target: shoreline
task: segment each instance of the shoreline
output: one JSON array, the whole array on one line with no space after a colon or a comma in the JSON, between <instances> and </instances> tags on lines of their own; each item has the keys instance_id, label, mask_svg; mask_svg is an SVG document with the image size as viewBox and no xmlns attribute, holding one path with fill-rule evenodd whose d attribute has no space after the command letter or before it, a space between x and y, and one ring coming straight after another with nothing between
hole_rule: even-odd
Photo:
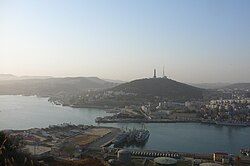
<instances>
[{"instance_id":1,"label":"shoreline","mask_svg":"<svg viewBox=\"0 0 250 166\"><path fill-rule=\"evenodd\" d=\"M209 121L205 121L201 119L189 120L180 120L162 119L106 119L106 117L98 117L100 118L96 118L95 121L97 124L101 124L101 123L105 124L106 123L195 123L213 125L218 126L222 126L241 127L250 127L250 123L239 123L221 122ZM79 106L71 105L66 105L62 104L58 101L51 101L47 100L50 102L57 105L66 106L73 108L90 108L101 109L105 111L107 113L115 113L118 111L112 111L117 108L114 107L112 107L106 106L107 107L102 106L86 105ZM58 103L60 104L55 104Z\"/></svg>"},{"instance_id":2,"label":"shoreline","mask_svg":"<svg viewBox=\"0 0 250 166\"><path fill-rule=\"evenodd\" d=\"M79 128L76 130L80 130L80 128L84 128L84 130L95 129L108 129L112 130L111 132L107 133L93 141L87 144L85 148L90 150L93 149L97 149L105 147L114 139L117 134L117 133L121 132L121 129L116 127L101 126L83 125L85 124L80 125L76 125L67 123L62 123L64 124L53 125L43 128L34 128L18 130L1 130L4 132L9 135L17 133L20 133L27 132L33 135L38 135L41 137L47 137L40 133L39 135L39 131L44 131L49 134L56 132L55 130L62 130L66 128L67 130L71 130L72 126L74 128ZM211 158L207 156L211 156L213 152L201 152L177 151L169 150L171 151L152 149L143 149L131 148L133 149L128 149L129 151L134 152L139 152L144 155L148 155L144 152L153 153L164 153L179 154L182 156L198 156L206 158ZM71 137L75 137L75 136L79 135L79 133L72 136L67 136L67 139ZM120 148L112 148L115 149L122 149Z\"/></svg>"},{"instance_id":3,"label":"shoreline","mask_svg":"<svg viewBox=\"0 0 250 166\"><path fill-rule=\"evenodd\" d=\"M223 126L240 127L250 127L250 124L221 124L214 122L208 122L200 120L179 120L161 119L154 119L150 120L144 119L110 119L112 120L106 119L97 119L94 121L98 124L113 123L190 123L203 124L219 126Z\"/></svg>"},{"instance_id":4,"label":"shoreline","mask_svg":"<svg viewBox=\"0 0 250 166\"><path fill-rule=\"evenodd\" d=\"M74 108L93 108L106 110L109 109L114 109L114 107L104 106L87 105L83 105L79 106L75 105L65 104L57 100L51 100L50 96L48 99L48 102L53 103L51 104L62 106Z\"/></svg>"},{"instance_id":5,"label":"shoreline","mask_svg":"<svg viewBox=\"0 0 250 166\"><path fill-rule=\"evenodd\" d=\"M209 121L205 121L197 119L198 120L179 120L161 119L153 119L149 120L145 119L105 119L105 117L100 117L100 119L95 119L96 126L97 125L103 123L103 124L108 123L196 123L212 125L218 126L222 126L241 127L250 127L250 123L246 124L234 123L236 124L230 123L219 122ZM108 113L115 113L116 111L113 112L112 109L115 109L115 107L109 107L89 105L79 106L62 104L62 103L58 101L50 100L50 97L46 96L32 95L9 95L12 96L25 96L23 97L33 96L39 98L48 98L48 102L53 104L54 105L58 105L63 107L80 108L100 109Z\"/></svg>"},{"instance_id":6,"label":"shoreline","mask_svg":"<svg viewBox=\"0 0 250 166\"><path fill-rule=\"evenodd\" d=\"M152 136L155 135L155 138L152 137L152 141L150 141L148 145L152 146L152 149L163 150L169 150L158 146L157 139L159 135L163 132L168 130L168 128L171 132L173 127L173 129L187 129L191 128L195 130L202 131L203 129L207 129L215 131L215 133L219 134L221 133L217 130L222 131L222 128L225 133L231 132L236 134L243 138L242 140L245 140L245 137L241 135L240 136L241 132L240 130L248 131L249 128L236 128L232 131L227 129L231 129L231 127L226 127L218 126L218 127L207 124L183 123L179 122L179 124L145 124L148 129L149 129L156 134L152 134ZM50 103L45 99L35 99L36 97L32 98L34 99L29 100L29 98L20 98L21 101L24 101L28 100L27 105L29 102L32 106L34 104L33 103L29 101L36 101L40 104L39 100L43 103L45 103L43 105L39 105L41 111L43 110L43 106L49 105L52 110L54 109L51 103ZM140 124L128 124L100 124L100 126L105 126L124 127L128 126L128 128L136 127L141 128ZM89 115L91 115L91 110L83 109L75 109L76 112L82 111L83 112L89 112ZM225 144L225 145L230 147L228 149L232 149L231 153L235 153L238 152L237 148L233 147L231 148L230 145ZM209 148L205 147L203 148L198 148L199 152L207 152ZM175 146L182 151L186 151L189 152L189 150L185 147L178 146ZM100 114L98 112L98 110L95 111L93 110L98 115L94 117L99 116L103 117L106 115ZM11 101L16 98L14 98L10 97L8 103L13 102ZM74 114L74 110L68 108L65 108L71 111L71 114ZM97 123L94 123L94 119L93 117L92 124L97 127ZM216 151L216 148L220 149L220 146L215 146L214 151ZM50 123L47 122L45 126L41 126L43 127L47 127ZM159 126L159 130L154 130L154 128ZM239 138L233 138L238 142ZM238 143L243 147L244 143ZM80 123L85 123L85 121L80 121ZM178 138L179 133L175 134ZM28 127L28 128L32 128L29 124ZM167 133L166 137L170 137ZM226 142L229 138L225 138ZM181 137L184 134L180 133ZM177 143L180 140L176 139ZM73 122L73 124L75 123L79 123L77 122ZM190 137L193 138L192 134ZM99 112L105 112L103 111L99 110L101 111ZM63 107L59 106L60 107L61 107L59 110ZM61 124L59 123L54 123L57 124ZM165 142L167 141L163 141L163 143ZM24 129L25 131L27 128ZM190 152L192 152L191 149ZM53 120L52 123L53 125ZM209 141L212 142L214 141Z\"/></svg>"},{"instance_id":7,"label":"shoreline","mask_svg":"<svg viewBox=\"0 0 250 166\"><path fill-rule=\"evenodd\" d=\"M155 119L151 120L143 119L114 119L110 120L106 119L99 119L101 120L96 119L95 122L98 123L201 123L201 121L197 120L188 120L190 121L182 120L177 120L161 119Z\"/></svg>"}]
</instances>

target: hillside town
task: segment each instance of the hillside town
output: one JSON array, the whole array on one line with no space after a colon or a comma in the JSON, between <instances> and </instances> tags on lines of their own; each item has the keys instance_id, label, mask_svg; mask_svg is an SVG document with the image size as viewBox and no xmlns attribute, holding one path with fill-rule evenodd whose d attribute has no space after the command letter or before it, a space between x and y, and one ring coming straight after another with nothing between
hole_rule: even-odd
<instances>
[{"instance_id":1,"label":"hillside town","mask_svg":"<svg viewBox=\"0 0 250 166\"><path fill-rule=\"evenodd\" d=\"M141 105L129 105L122 108L115 108L108 111L118 112L114 116L102 117L96 119L96 121L102 123L119 122L143 122L148 123L152 122L154 123L177 122L196 122L213 124L220 125L243 126L250 126L250 98L243 92L237 95L236 96L235 91L226 92L226 94L231 93L230 97L227 97L218 99L214 99L207 101L201 100L195 101L177 102L158 99L153 102L147 102Z\"/></svg>"}]
</instances>

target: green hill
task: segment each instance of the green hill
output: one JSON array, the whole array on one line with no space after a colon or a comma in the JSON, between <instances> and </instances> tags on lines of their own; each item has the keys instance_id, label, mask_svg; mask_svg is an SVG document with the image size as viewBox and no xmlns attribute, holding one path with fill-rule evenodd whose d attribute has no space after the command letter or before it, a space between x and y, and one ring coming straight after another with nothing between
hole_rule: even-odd
<instances>
[{"instance_id":1,"label":"green hill","mask_svg":"<svg viewBox=\"0 0 250 166\"><path fill-rule=\"evenodd\" d=\"M196 99L202 99L202 97L203 89L198 88L182 83L170 79L164 78L152 78L148 79L141 79L132 81L127 83L121 84L111 89L114 91L121 91L129 93L134 93L141 97L146 97L144 98L150 97L154 97L156 96L170 100L183 100L181 101Z\"/></svg>"}]
</instances>

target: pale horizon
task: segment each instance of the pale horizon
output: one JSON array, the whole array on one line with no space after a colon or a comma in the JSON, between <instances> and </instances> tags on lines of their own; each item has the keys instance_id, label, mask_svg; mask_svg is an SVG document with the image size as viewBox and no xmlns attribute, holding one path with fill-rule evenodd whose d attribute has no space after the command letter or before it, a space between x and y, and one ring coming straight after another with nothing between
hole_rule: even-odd
<instances>
[{"instance_id":1,"label":"pale horizon","mask_svg":"<svg viewBox=\"0 0 250 166\"><path fill-rule=\"evenodd\" d=\"M153 69L157 69L157 75L161 78L163 65L165 68L165 74L171 79L187 83L227 83L250 82L250 69L249 65L250 59L250 1L240 0L241 1L231 0L214 1L209 0L197 1L155 1L147 0L142 2L138 1L105 1L101 0L85 1L36 1L26 0L22 1L14 0L0 0L0 74L11 74L19 76L37 76L70 77L82 76L127 81L142 78L149 78L153 76Z\"/></svg>"},{"instance_id":2,"label":"pale horizon","mask_svg":"<svg viewBox=\"0 0 250 166\"><path fill-rule=\"evenodd\" d=\"M68 78L73 77L71 78L82 77L96 77L100 79L108 81L121 82L129 82L134 80L143 79L148 79L153 78L153 76L145 77L136 78L129 80L123 80L110 78L100 77L92 75L87 76L79 75L58 76L46 75L18 75L7 73L0 73L0 75L10 75L22 78L23 77L43 77L60 78ZM246 83L250 83L250 82L239 82L235 81L237 82L183 82L181 83L192 84L229 84ZM177 80L173 78L168 77L166 78L174 80L180 82L182 81L178 80ZM157 78L163 78L162 73L161 75L157 75Z\"/></svg>"}]
</instances>

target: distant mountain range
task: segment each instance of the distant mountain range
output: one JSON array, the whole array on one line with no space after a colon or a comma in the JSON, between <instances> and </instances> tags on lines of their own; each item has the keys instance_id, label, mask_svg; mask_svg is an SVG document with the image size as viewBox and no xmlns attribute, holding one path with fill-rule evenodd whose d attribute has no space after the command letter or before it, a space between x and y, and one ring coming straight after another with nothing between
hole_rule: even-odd
<instances>
[{"instance_id":1,"label":"distant mountain range","mask_svg":"<svg viewBox=\"0 0 250 166\"><path fill-rule=\"evenodd\" d=\"M13 80L20 80L35 79L44 79L53 78L57 78L59 77L45 76L17 76L10 74L0 74L0 81ZM98 80L103 80L108 82L122 84L120 83L125 83L125 81L118 80L108 79L100 79ZM91 79L91 77L90 77L87 78ZM92 77L93 78L98 78L96 77ZM92 80L95 81L97 80Z\"/></svg>"},{"instance_id":2,"label":"distant mountain range","mask_svg":"<svg viewBox=\"0 0 250 166\"><path fill-rule=\"evenodd\" d=\"M13 80L19 80L34 79L44 79L53 78L50 76L17 76L10 74L0 74L0 81Z\"/></svg>"},{"instance_id":3,"label":"distant mountain range","mask_svg":"<svg viewBox=\"0 0 250 166\"><path fill-rule=\"evenodd\" d=\"M78 96L87 91L92 90L104 90L121 91L136 94L136 97L123 97L118 100L127 103L133 102L135 103L152 100L156 97L163 98L168 100L177 101L182 101L203 99L205 92L209 91L204 89L241 89L245 90L250 89L250 83L226 84L222 83L210 84L192 84L193 86L175 81L167 78L160 78L140 79L129 82L121 83L123 82L112 80L105 80L95 77L73 77L57 78L46 76L26 76L18 77L13 75L7 74L0 74L0 95L36 95L40 96L45 97L69 98L69 96ZM110 99L113 103L117 103L118 99ZM104 104L107 101L103 101Z\"/></svg>"},{"instance_id":4,"label":"distant mountain range","mask_svg":"<svg viewBox=\"0 0 250 166\"><path fill-rule=\"evenodd\" d=\"M198 83L200 84L191 83L190 85L200 88L205 89L226 89L224 90L229 89L237 89L246 90L250 90L250 83Z\"/></svg>"},{"instance_id":5,"label":"distant mountain range","mask_svg":"<svg viewBox=\"0 0 250 166\"><path fill-rule=\"evenodd\" d=\"M250 83L237 83L233 84L223 87L223 89L233 89L246 90L250 91Z\"/></svg>"},{"instance_id":6,"label":"distant mountain range","mask_svg":"<svg viewBox=\"0 0 250 166\"><path fill-rule=\"evenodd\" d=\"M223 88L230 85L230 83L190 83L190 85L200 88L205 89L218 89Z\"/></svg>"},{"instance_id":7,"label":"distant mountain range","mask_svg":"<svg viewBox=\"0 0 250 166\"><path fill-rule=\"evenodd\" d=\"M127 82L125 81L120 80L106 79L102 79L109 82L111 82L121 84Z\"/></svg>"},{"instance_id":8,"label":"distant mountain range","mask_svg":"<svg viewBox=\"0 0 250 166\"><path fill-rule=\"evenodd\" d=\"M127 83L121 84L111 89L114 91L122 91L130 93L135 93L143 97L157 96L161 97L166 98L169 100L182 100L182 101L194 99L202 99L203 90L199 88L195 87L166 78L152 78L148 79L141 79L132 81Z\"/></svg>"},{"instance_id":9,"label":"distant mountain range","mask_svg":"<svg viewBox=\"0 0 250 166\"><path fill-rule=\"evenodd\" d=\"M78 94L85 91L89 90L102 89L110 88L115 86L118 84L105 81L96 77L67 77L63 78L57 78L37 79L33 79L11 80L11 79L3 81L0 81L0 94L15 95L21 94L22 95L31 95L48 96L52 96L60 94L66 94L64 95L73 94Z\"/></svg>"},{"instance_id":10,"label":"distant mountain range","mask_svg":"<svg viewBox=\"0 0 250 166\"><path fill-rule=\"evenodd\" d=\"M203 89L198 88L185 84L166 78L144 79L135 80L130 82L121 84L109 82L95 77L69 77L61 78L27 79L9 79L15 77L11 75L4 75L5 80L0 81L0 95L36 95L44 97L68 98L70 96L77 96L89 90L104 90L121 91L131 93L135 93L136 97L123 98L119 101L118 99L111 99L107 102L113 101L114 103L123 101L129 103L130 100L136 104L139 101L148 101L157 97L163 98L168 100L179 101L183 101L195 99L202 99L203 95Z\"/></svg>"}]
</instances>

